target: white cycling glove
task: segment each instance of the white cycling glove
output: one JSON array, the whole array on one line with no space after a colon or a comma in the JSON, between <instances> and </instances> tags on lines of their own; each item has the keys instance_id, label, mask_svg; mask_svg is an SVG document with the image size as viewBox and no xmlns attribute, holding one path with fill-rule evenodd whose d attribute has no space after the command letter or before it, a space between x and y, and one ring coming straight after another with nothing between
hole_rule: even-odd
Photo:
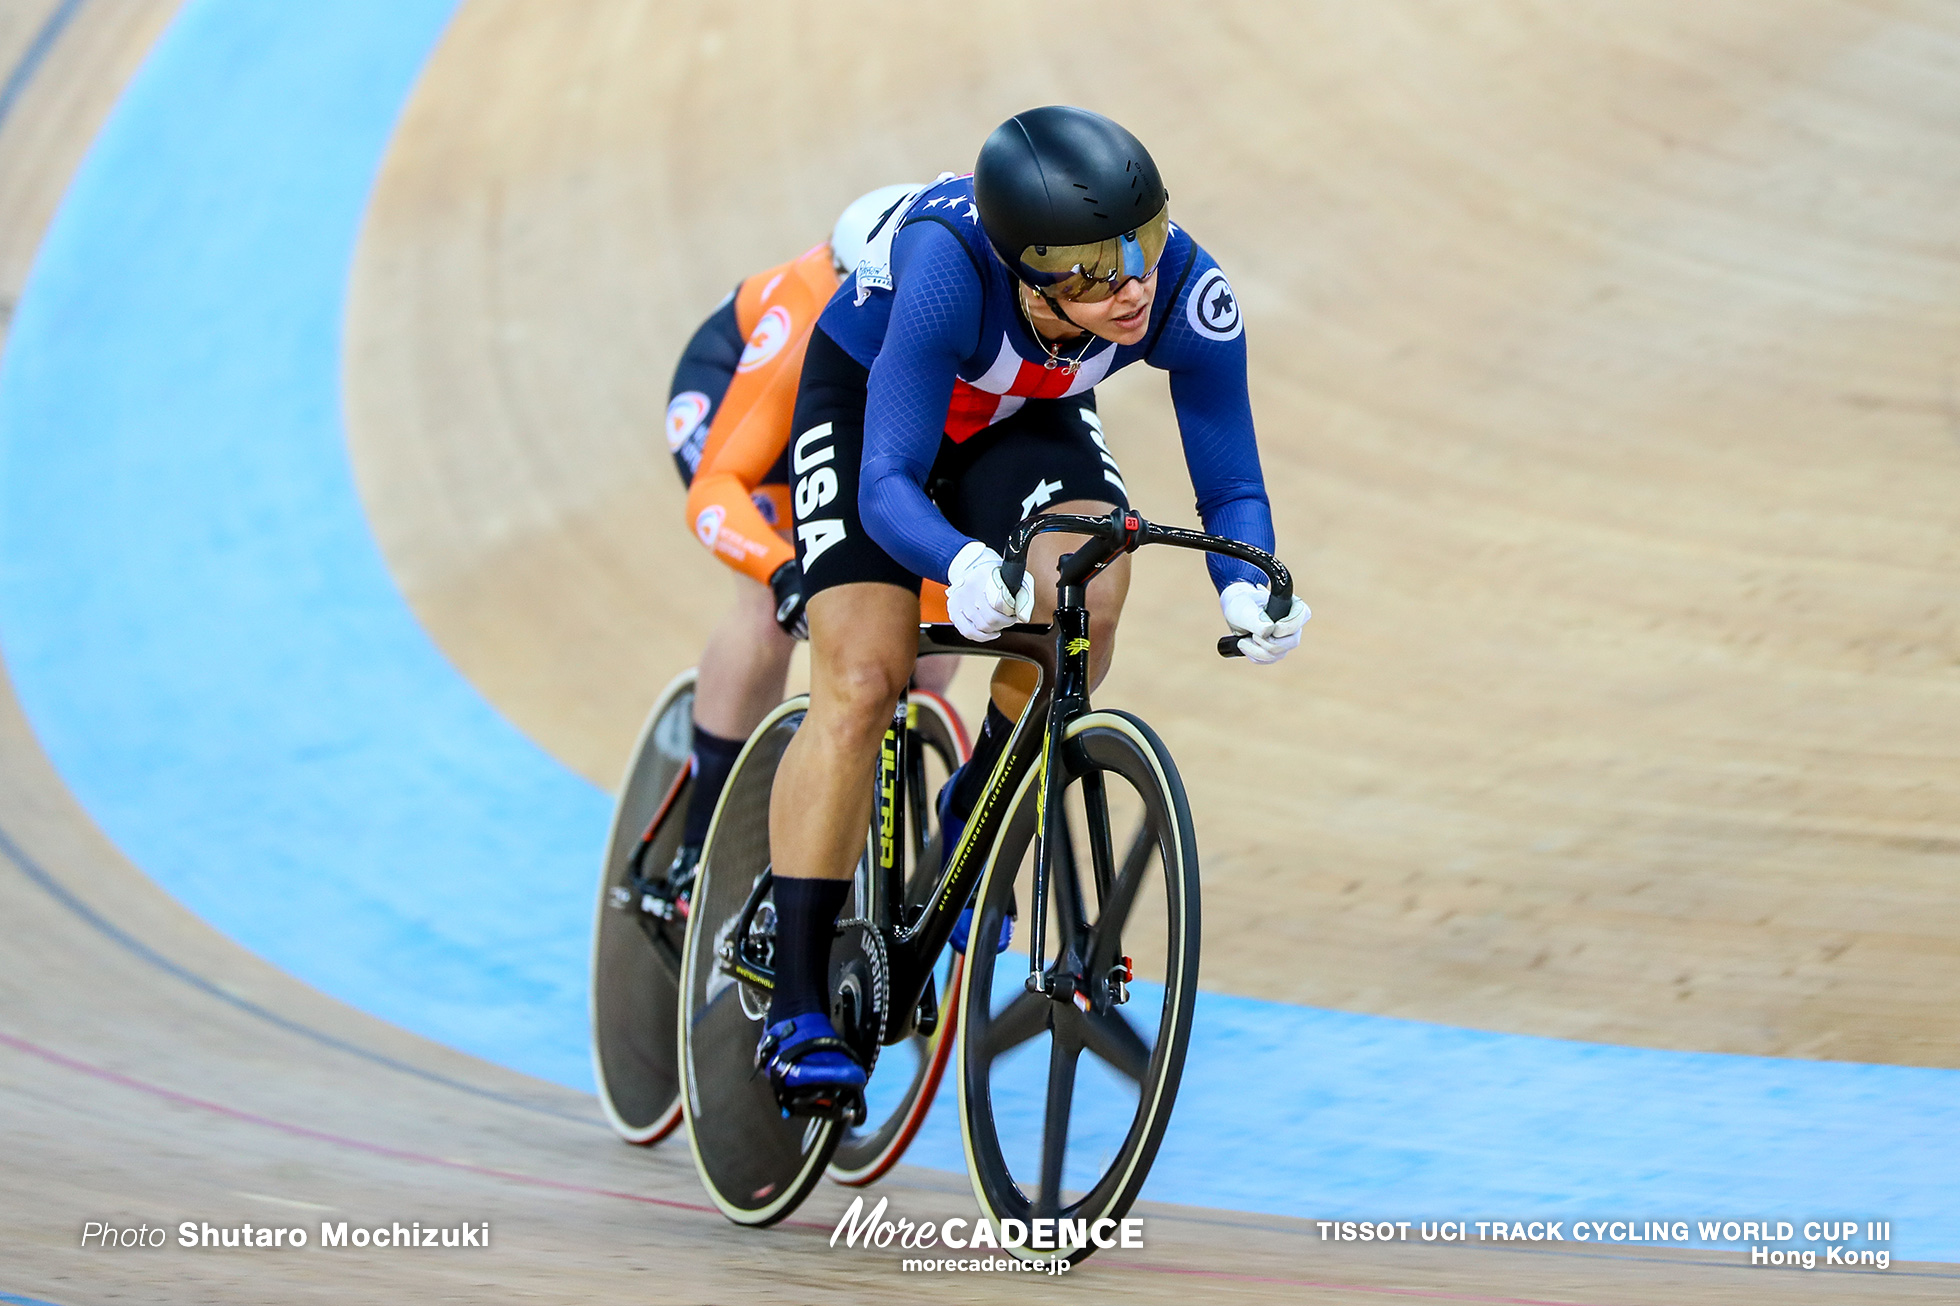
<instances>
[{"instance_id":1,"label":"white cycling glove","mask_svg":"<svg viewBox=\"0 0 1960 1306\"><path fill-rule=\"evenodd\" d=\"M950 619L963 636L978 641L991 641L1010 625L1031 620L1034 601L1034 582L1025 572L1017 595L1010 595L1000 573L1003 557L977 540L968 542L956 556L948 570L948 604Z\"/></svg>"},{"instance_id":2,"label":"white cycling glove","mask_svg":"<svg viewBox=\"0 0 1960 1306\"><path fill-rule=\"evenodd\" d=\"M1250 661L1264 665L1275 663L1300 644L1301 630L1311 615L1308 605L1296 595L1289 613L1277 622L1268 617L1265 610L1270 593L1269 587L1241 580L1231 583L1220 594L1221 609L1228 624L1243 637L1238 644L1240 650Z\"/></svg>"}]
</instances>

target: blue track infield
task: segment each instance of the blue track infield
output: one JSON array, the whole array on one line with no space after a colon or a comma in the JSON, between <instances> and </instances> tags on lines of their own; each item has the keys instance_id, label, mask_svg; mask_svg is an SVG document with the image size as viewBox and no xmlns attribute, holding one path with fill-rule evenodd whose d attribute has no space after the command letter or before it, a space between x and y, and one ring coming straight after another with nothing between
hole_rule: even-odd
<instances>
[{"instance_id":1,"label":"blue track infield","mask_svg":"<svg viewBox=\"0 0 1960 1306\"><path fill-rule=\"evenodd\" d=\"M242 944L341 999L447 1044L562 1083L589 1087L584 993L590 904L609 802L510 728L441 658L396 591L368 531L346 457L339 391L344 292L360 219L395 120L454 0L342 0L332 6L191 0L132 84L69 191L17 311L0 377L0 634L23 706L66 782L124 852L191 908ZM1960 1260L1960 1072L1653 1051L1492 1034L1205 994L1176 1118L1146 1195L1166 1200L1300 1215L1387 1219L1891 1219L1899 1257ZM911 1159L961 1168L950 1084Z\"/></svg>"}]
</instances>

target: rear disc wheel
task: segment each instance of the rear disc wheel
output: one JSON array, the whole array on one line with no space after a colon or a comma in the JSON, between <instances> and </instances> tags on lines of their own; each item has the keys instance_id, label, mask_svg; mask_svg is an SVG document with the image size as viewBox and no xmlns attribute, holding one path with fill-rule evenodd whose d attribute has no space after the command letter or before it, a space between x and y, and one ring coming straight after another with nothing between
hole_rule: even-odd
<instances>
[{"instance_id":1,"label":"rear disc wheel","mask_svg":"<svg viewBox=\"0 0 1960 1306\"><path fill-rule=\"evenodd\" d=\"M691 669L676 677L661 693L644 724L615 807L598 890L591 969L592 1055L600 1102L610 1124L625 1142L649 1146L668 1135L682 1120L675 1037L684 921L659 919L642 911L639 879L662 876L675 855L692 790L690 759L695 672Z\"/></svg>"},{"instance_id":2,"label":"rear disc wheel","mask_svg":"<svg viewBox=\"0 0 1960 1306\"><path fill-rule=\"evenodd\" d=\"M782 1116L766 1073L756 1065L755 1052L763 1032L770 994L739 976L743 963L773 965L774 914L764 881L770 867L769 802L779 760L807 711L807 696L797 696L774 709L750 736L728 779L704 848L690 911L682 969L679 1041L684 1116L690 1145L702 1183L719 1209L734 1223L756 1226L772 1224L791 1214L821 1178L842 1130L836 1119ZM743 929L742 916L758 886L765 886L764 899Z\"/></svg>"}]
</instances>

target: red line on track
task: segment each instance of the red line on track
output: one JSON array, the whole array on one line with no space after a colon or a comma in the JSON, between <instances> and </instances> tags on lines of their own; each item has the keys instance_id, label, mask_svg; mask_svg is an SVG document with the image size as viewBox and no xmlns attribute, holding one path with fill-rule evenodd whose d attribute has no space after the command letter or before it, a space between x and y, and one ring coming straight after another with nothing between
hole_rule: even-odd
<instances>
[{"instance_id":1,"label":"red line on track","mask_svg":"<svg viewBox=\"0 0 1960 1306\"><path fill-rule=\"evenodd\" d=\"M719 1215L713 1206L564 1182L395 1148L279 1120L205 1100L84 1062L0 1031L0 1043L76 1072L173 1102L291 1135L388 1158L441 1167L543 1188L601 1196L667 1208Z\"/></svg>"},{"instance_id":2,"label":"red line on track","mask_svg":"<svg viewBox=\"0 0 1960 1306\"><path fill-rule=\"evenodd\" d=\"M86 1062L0 1031L0 1044L69 1070L151 1096L290 1135L390 1159L445 1168L529 1186L610 1198L677 1210L720 1215L713 1206L560 1181L401 1149L287 1122L206 1100ZM1488 1304L1492 1306L1595 1306L1599 1304L1505 1297L1259 1276L1206 1269L1102 1262L1102 1269L1173 1275L1354 1293ZM824 1230L830 1227L805 1221L784 1221L784 1226Z\"/></svg>"}]
</instances>

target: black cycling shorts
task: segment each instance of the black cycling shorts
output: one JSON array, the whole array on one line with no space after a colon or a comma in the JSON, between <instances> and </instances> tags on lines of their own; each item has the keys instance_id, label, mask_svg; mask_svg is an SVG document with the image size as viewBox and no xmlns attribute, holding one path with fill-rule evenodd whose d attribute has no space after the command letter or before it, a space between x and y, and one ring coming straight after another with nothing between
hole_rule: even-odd
<instances>
[{"instance_id":1,"label":"black cycling shorts","mask_svg":"<svg viewBox=\"0 0 1960 1306\"><path fill-rule=\"evenodd\" d=\"M1056 399L1030 399L1014 414L959 443L943 438L926 486L927 494L955 529L1000 551L1015 526L1052 505L1074 500L1094 500L1125 508L1130 506L1117 464L1106 446L1092 393ZM865 532L858 508L868 372L818 326L807 349L792 426L796 463L809 471L792 482L799 562L803 567L805 596L846 583L882 582L919 592L922 580L891 557ZM818 506L801 485L821 472L835 473L836 492ZM801 438L828 423L829 433ZM812 540L820 546L814 560L808 555ZM835 450L830 458L820 459L824 448Z\"/></svg>"}]
</instances>

